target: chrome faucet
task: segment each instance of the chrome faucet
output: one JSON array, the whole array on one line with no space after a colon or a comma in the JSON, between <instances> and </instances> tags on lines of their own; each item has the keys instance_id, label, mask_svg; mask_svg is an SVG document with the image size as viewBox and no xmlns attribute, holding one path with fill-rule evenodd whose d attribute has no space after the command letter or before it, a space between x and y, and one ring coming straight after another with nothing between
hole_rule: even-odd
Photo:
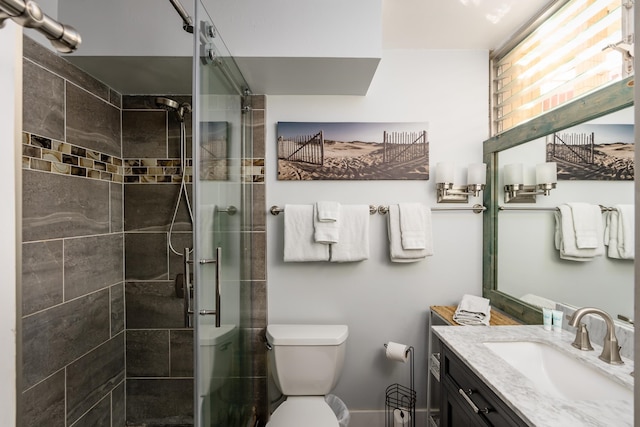
<instances>
[{"instance_id":1,"label":"chrome faucet","mask_svg":"<svg viewBox=\"0 0 640 427\"><path fill-rule=\"evenodd\" d=\"M584 307L579 309L574 313L569 322L569 326L578 327L576 337L572 345L582 350L593 350L590 344L587 330L585 325L579 322L583 316L589 314L596 314L602 317L606 323L607 331L604 339L602 352L599 358L604 361L610 364L623 364L619 351L620 349L617 338L615 334L614 323L612 317L607 313L601 309L590 307Z\"/></svg>"}]
</instances>

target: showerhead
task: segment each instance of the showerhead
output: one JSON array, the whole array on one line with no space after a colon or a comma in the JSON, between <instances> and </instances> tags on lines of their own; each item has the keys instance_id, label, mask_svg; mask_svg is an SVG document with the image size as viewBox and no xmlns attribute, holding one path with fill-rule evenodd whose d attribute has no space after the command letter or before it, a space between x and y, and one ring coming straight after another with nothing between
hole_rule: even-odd
<instances>
[{"instance_id":1,"label":"showerhead","mask_svg":"<svg viewBox=\"0 0 640 427\"><path fill-rule=\"evenodd\" d=\"M156 97L155 100L156 106L164 109L167 111L171 111L175 112L178 121L183 122L185 113L191 113L192 109L190 104L186 103L180 104L176 101L165 97Z\"/></svg>"}]
</instances>

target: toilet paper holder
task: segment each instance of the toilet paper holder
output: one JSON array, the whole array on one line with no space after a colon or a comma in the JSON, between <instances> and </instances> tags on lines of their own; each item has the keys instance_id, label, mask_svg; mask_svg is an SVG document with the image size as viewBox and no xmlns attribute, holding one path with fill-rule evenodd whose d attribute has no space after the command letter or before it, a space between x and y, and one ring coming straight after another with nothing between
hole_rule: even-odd
<instances>
[{"instance_id":1,"label":"toilet paper holder","mask_svg":"<svg viewBox=\"0 0 640 427\"><path fill-rule=\"evenodd\" d=\"M415 427L415 415L416 393L414 385L414 348L411 346L407 346L405 352L405 359L409 360L410 368L410 388L397 383L388 386L385 392L385 427L389 427L410 426ZM388 348L386 342L383 347Z\"/></svg>"}]
</instances>

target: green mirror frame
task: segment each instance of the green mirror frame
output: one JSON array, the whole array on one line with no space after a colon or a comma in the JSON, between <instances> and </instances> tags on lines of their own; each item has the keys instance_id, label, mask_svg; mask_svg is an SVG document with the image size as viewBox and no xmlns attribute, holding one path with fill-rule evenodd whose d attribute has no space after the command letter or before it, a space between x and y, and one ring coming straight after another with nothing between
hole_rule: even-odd
<instances>
[{"instance_id":1,"label":"green mirror frame","mask_svg":"<svg viewBox=\"0 0 640 427\"><path fill-rule=\"evenodd\" d=\"M541 309L537 308L499 290L497 281L498 257L498 197L501 190L498 186L498 175L499 171L498 156L500 152L544 136L614 112L633 105L634 93L634 76L631 76L555 109L483 142L483 160L487 165L487 181L483 196L484 203L487 208L483 217L483 296L491 301L492 306L527 324L540 324L542 319Z\"/></svg>"}]
</instances>

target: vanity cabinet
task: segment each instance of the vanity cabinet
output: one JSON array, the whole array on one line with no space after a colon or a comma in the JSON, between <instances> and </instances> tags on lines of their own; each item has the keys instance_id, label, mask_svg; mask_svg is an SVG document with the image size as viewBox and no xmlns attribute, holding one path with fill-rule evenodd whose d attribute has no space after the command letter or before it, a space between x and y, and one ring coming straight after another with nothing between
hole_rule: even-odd
<instances>
[{"instance_id":1,"label":"vanity cabinet","mask_svg":"<svg viewBox=\"0 0 640 427\"><path fill-rule=\"evenodd\" d=\"M464 422L466 412L462 411L465 407L452 409L447 407L448 413L453 415L448 418L448 424L445 424L440 421L441 416L440 411L442 407L441 402L448 399L442 396L443 391L446 391L441 380L441 366L445 366L442 361L443 347L442 343L432 332L432 326L452 326L457 325L453 320L453 316L457 306L430 306L428 343L429 349L427 389L427 409L428 427L451 426L479 426L492 425L479 423L476 419L471 417L472 421ZM519 325L520 323L506 315L492 308L490 322L491 326L510 325ZM460 395L458 400L451 399L451 405L459 404L463 396ZM453 416L455 420L450 419Z\"/></svg>"},{"instance_id":2,"label":"vanity cabinet","mask_svg":"<svg viewBox=\"0 0 640 427\"><path fill-rule=\"evenodd\" d=\"M486 385L445 345L441 343L440 368L440 427L514 427L527 425Z\"/></svg>"}]
</instances>

